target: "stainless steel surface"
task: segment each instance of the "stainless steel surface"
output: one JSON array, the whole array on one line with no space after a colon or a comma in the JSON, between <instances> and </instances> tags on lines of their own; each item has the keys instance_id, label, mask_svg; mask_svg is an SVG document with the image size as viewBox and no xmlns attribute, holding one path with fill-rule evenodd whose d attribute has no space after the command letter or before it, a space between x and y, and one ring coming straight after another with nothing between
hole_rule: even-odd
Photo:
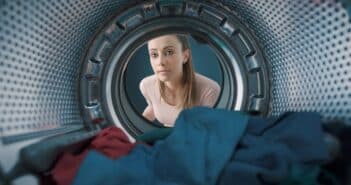
<instances>
[{"instance_id":1,"label":"stainless steel surface","mask_svg":"<svg viewBox=\"0 0 351 185\"><path fill-rule=\"evenodd\" d=\"M337 119L351 123L351 25L350 16L345 8L339 1L331 0L321 1L323 0L295 0L285 1L281 0L277 1L271 1L224 1L253 29L265 51L268 60L271 64L272 68L272 98L271 102L272 114L276 115L286 111L315 111L321 113L326 120L332 120Z\"/></svg>"},{"instance_id":2,"label":"stainless steel surface","mask_svg":"<svg viewBox=\"0 0 351 185\"><path fill-rule=\"evenodd\" d=\"M75 130L78 125L82 126L83 122L80 114L78 88L80 65L81 59L84 55L87 46L102 23L117 11L123 3L118 1L50 1L42 0L22 1L1 1L0 6L0 112L0 137L5 137L38 132L45 130L51 130L70 127Z\"/></svg>"},{"instance_id":3,"label":"stainless steel surface","mask_svg":"<svg viewBox=\"0 0 351 185\"><path fill-rule=\"evenodd\" d=\"M135 1L97 0L30 0L26 1L18 0L0 0L0 139L1 166L6 172L15 163L18 149L32 142L27 140L22 143L8 144L22 138L26 139L77 130L83 126L79 93L79 85L81 66L81 62L88 50L92 40L108 20L127 7L131 7ZM339 119L351 125L351 8L347 9L343 7L340 1L332 0L267 0L263 1L243 0L221 0L214 3L232 10L255 34L270 65L272 92L270 107L270 114L277 115L286 111L312 111L319 112L327 120ZM98 61L90 61L89 70L91 75L100 74L102 67ZM93 118L98 117L101 113L96 108L92 108L89 115ZM96 96L92 90L90 97L94 97L86 101L94 105ZM251 69L255 69L256 62L252 61L248 65ZM93 81L88 87L92 89L96 86ZM261 102L255 102L252 107L258 106Z\"/></svg>"},{"instance_id":4,"label":"stainless steel surface","mask_svg":"<svg viewBox=\"0 0 351 185\"><path fill-rule=\"evenodd\" d=\"M70 126L76 124L83 124L80 116L77 89L80 61L84 54L87 46L102 22L114 14L122 2L105 0L106 1L2 1L0 9L0 88L0 135L5 136ZM273 98L271 102L272 114L276 115L285 111L316 111L322 113L326 119L340 119L351 122L351 27L350 18L345 8L338 1L221 1L234 10L255 33L264 49L266 56L272 67ZM98 66L92 66L93 73L98 72Z\"/></svg>"}]
</instances>

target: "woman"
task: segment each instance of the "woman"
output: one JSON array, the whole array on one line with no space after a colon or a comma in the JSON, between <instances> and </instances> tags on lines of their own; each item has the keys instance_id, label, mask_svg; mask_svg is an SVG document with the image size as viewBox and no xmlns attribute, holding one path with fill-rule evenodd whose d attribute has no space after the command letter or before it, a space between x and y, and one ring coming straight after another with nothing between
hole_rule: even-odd
<instances>
[{"instance_id":1,"label":"woman","mask_svg":"<svg viewBox=\"0 0 351 185\"><path fill-rule=\"evenodd\" d=\"M186 35L175 34L173 35L166 35L155 38L148 42L148 46L150 61L154 74L143 79L140 83L140 90L148 104L143 113L143 116L150 121L154 121L155 119L167 126L173 126L176 119L181 110L185 108L189 108L195 106L204 106L213 107L220 93L220 86L214 81L204 76L194 72L192 64L192 57L189 42Z\"/></svg>"}]
</instances>

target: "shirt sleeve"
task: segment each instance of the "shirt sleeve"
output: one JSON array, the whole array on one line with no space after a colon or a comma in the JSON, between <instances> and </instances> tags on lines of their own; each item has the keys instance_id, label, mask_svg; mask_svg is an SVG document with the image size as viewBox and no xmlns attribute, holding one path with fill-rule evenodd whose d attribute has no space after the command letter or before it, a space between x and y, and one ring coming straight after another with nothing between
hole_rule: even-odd
<instances>
[{"instance_id":1,"label":"shirt sleeve","mask_svg":"<svg viewBox=\"0 0 351 185\"><path fill-rule=\"evenodd\" d=\"M139 85L139 90L140 88L141 93L145 99L148 105L151 106L152 106L152 103L148 93L147 92L145 84L145 82L146 81L142 80Z\"/></svg>"},{"instance_id":2,"label":"shirt sleeve","mask_svg":"<svg viewBox=\"0 0 351 185\"><path fill-rule=\"evenodd\" d=\"M148 105L147 106L144 110L142 114L144 117L150 121L153 121L155 119L154 110L153 112L152 102L150 98L149 99L149 95L146 88L145 82L146 81L142 80L139 85L139 90L140 88L141 93L144 97Z\"/></svg>"},{"instance_id":3,"label":"shirt sleeve","mask_svg":"<svg viewBox=\"0 0 351 185\"><path fill-rule=\"evenodd\" d=\"M202 99L201 102L201 106L213 107L215 104L219 96L220 92L220 87L217 83L216 86L207 88L203 95L201 99Z\"/></svg>"}]
</instances>

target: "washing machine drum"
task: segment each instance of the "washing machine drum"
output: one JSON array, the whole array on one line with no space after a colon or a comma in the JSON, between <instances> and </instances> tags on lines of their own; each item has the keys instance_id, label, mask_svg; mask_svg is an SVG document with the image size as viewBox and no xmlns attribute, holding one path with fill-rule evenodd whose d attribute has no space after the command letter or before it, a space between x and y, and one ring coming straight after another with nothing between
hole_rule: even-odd
<instances>
[{"instance_id":1,"label":"washing machine drum","mask_svg":"<svg viewBox=\"0 0 351 185\"><path fill-rule=\"evenodd\" d=\"M80 130L92 131L110 125L120 126L131 138L160 125L144 120L140 113L145 102L139 91L138 83L145 71L150 70L148 61L138 61L135 56L148 40L159 35L176 33L191 35L195 44L211 49L214 60L197 64L203 72L213 76L221 86L221 94L216 104L217 108L244 111L263 116L276 115L288 111L311 111L320 113L325 121L336 120L351 124L351 3L347 1L325 1L321 0L299 1L272 0L262 1L197 1L193 0L157 1L119 1L113 0L81 1L20 1L0 0L0 138L2 142L2 150L8 153L6 146L35 138L68 133Z\"/></svg>"}]
</instances>

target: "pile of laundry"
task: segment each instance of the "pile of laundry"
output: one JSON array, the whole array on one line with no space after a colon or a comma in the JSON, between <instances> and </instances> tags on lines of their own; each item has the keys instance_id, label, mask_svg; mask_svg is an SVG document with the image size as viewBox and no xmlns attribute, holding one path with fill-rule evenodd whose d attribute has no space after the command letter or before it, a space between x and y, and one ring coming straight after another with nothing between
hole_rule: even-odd
<instances>
[{"instance_id":1,"label":"pile of laundry","mask_svg":"<svg viewBox=\"0 0 351 185\"><path fill-rule=\"evenodd\" d=\"M81 153L75 153L65 152L58 160L51 173L56 184L97 185L229 185L237 184L242 185L277 184L286 185L293 184L308 185L317 184L317 176L320 168L329 158L327 149L324 142L320 116L314 113L286 113L278 117L265 118L254 116L241 112L201 107L195 107L181 112L176 121L175 128L160 128L140 136L136 143L131 143L123 131L116 127L106 128L97 135Z\"/></svg>"}]
</instances>

